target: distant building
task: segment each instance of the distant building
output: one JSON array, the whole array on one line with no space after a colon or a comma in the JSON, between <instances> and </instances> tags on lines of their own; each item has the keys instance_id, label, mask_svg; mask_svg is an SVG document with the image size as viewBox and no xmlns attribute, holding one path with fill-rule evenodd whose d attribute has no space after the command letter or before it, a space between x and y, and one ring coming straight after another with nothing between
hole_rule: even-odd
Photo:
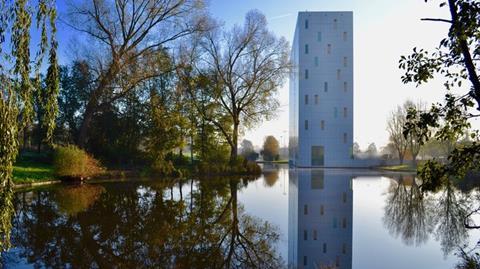
<instances>
[{"instance_id":1,"label":"distant building","mask_svg":"<svg viewBox=\"0 0 480 269\"><path fill-rule=\"evenodd\" d=\"M352 176L345 174L337 174L331 170L309 169L289 169L289 193L288 254L288 268L308 269L323 268L352 269L352 264L353 193L352 186Z\"/></svg>"},{"instance_id":2,"label":"distant building","mask_svg":"<svg viewBox=\"0 0 480 269\"><path fill-rule=\"evenodd\" d=\"M292 47L291 56L295 69L290 78L289 158L292 164L301 167L346 167L353 166L353 154L352 150L353 142L353 12L299 12Z\"/></svg>"}]
</instances>

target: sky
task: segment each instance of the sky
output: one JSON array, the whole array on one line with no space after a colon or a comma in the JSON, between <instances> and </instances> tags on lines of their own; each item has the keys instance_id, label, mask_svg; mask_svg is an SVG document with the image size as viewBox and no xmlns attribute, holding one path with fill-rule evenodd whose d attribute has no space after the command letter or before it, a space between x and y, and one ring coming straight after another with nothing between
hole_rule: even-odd
<instances>
[{"instance_id":1,"label":"sky","mask_svg":"<svg viewBox=\"0 0 480 269\"><path fill-rule=\"evenodd\" d=\"M364 150L372 141L379 147L383 146L389 141L386 126L387 119L393 109L407 100L422 101L429 103L441 101L445 93L440 79L417 88L413 85L404 85L400 79L402 72L398 68L398 61L401 55L409 55L415 46L431 50L437 46L448 30L448 25L444 23L419 21L425 17L439 17L448 18L447 8L439 8L440 1L408 0L264 0L244 0L240 1L226 0L207 0L208 8L212 16L224 22L227 28L237 24L242 24L246 13L252 9L257 9L266 15L269 29L278 36L283 36L291 43L293 37L298 11L353 11L354 17L354 139ZM250 140L257 146L261 146L266 135L275 135L283 147L288 140L288 79L279 90L278 97L281 105L275 119L261 123L251 130L246 130L242 138ZM60 64L67 64L71 55L71 42L60 42ZM65 25L59 25L59 40L71 39L72 31ZM63 5L59 0L59 10L65 9Z\"/></svg>"}]
</instances>

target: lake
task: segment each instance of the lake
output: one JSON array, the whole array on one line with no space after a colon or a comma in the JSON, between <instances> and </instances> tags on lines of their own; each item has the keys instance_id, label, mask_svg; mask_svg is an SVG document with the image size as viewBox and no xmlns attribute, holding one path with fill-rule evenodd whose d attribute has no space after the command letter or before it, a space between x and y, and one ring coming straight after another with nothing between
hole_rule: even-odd
<instances>
[{"instance_id":1,"label":"lake","mask_svg":"<svg viewBox=\"0 0 480 269\"><path fill-rule=\"evenodd\" d=\"M410 174L384 173L368 170L314 169L292 169L270 166L265 168L265 174L258 178L210 178L199 180L137 180L94 182L81 185L56 185L16 191L14 203L17 212L13 220L12 249L1 256L4 268L41 268L45 267L88 268L278 268L370 268L453 268L459 260L456 254L464 243L473 247L480 237L478 230L466 230L463 224L463 216L476 202L476 191L462 192L453 187L429 194L421 194L418 180Z\"/></svg>"}]
</instances>

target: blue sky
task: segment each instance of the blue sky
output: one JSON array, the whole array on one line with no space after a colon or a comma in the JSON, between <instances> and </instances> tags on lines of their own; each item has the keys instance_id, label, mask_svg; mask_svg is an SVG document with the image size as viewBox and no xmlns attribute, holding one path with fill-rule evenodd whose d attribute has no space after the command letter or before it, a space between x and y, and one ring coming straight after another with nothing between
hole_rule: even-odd
<instances>
[{"instance_id":1,"label":"blue sky","mask_svg":"<svg viewBox=\"0 0 480 269\"><path fill-rule=\"evenodd\" d=\"M401 72L398 68L398 60L401 55L408 54L414 46L430 49L435 48L448 29L446 24L419 21L423 17L448 17L447 10L438 8L440 1L408 0L269 0L258 1L250 0L234 1L220 0L207 0L208 7L212 16L223 21L227 27L243 23L244 16L250 9L258 9L266 15L269 27L274 33L291 41L293 37L297 12L302 11L354 11L354 109L355 115L354 140L360 143L361 147L366 148L369 143L375 142L379 148L387 143L386 121L390 111L408 99L415 100L422 100L429 103L442 100L444 93L440 80L418 88L411 85L403 85L400 80ZM252 141L256 145L261 145L265 136L271 134L282 140L287 141L286 136L288 128L288 80L279 91L281 106L276 119L261 124L251 130L246 131L244 137ZM59 24L59 31L61 63L66 64L72 56L70 42L73 31L63 24ZM60 13L65 10L64 1L58 0Z\"/></svg>"}]
</instances>

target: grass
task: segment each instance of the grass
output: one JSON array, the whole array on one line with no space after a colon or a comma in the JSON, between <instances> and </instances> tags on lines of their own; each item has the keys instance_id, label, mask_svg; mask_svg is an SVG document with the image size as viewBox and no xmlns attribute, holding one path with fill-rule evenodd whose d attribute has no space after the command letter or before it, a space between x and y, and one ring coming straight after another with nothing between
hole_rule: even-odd
<instances>
[{"instance_id":1,"label":"grass","mask_svg":"<svg viewBox=\"0 0 480 269\"><path fill-rule=\"evenodd\" d=\"M15 165L13 171L13 180L15 184L21 184L54 180L53 169L52 165L48 164L30 161L18 161Z\"/></svg>"},{"instance_id":2,"label":"grass","mask_svg":"<svg viewBox=\"0 0 480 269\"><path fill-rule=\"evenodd\" d=\"M383 170L391 171L406 172L416 172L417 170L416 166L414 166L410 164L405 164L401 165L383 166L378 167L378 169Z\"/></svg>"}]
</instances>

